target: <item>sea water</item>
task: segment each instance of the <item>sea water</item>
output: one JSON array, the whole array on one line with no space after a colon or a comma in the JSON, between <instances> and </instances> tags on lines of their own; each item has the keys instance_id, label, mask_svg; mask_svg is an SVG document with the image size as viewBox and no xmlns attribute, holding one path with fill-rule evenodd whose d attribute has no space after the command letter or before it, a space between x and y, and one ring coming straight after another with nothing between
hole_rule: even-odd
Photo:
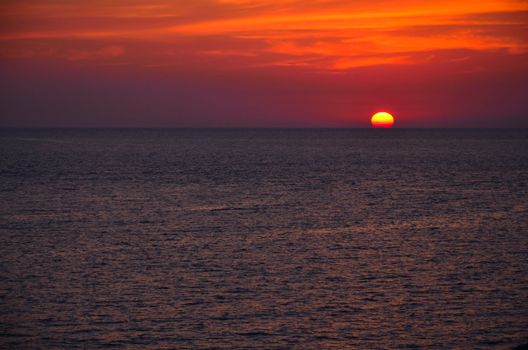
<instances>
[{"instance_id":1,"label":"sea water","mask_svg":"<svg viewBox=\"0 0 528 350\"><path fill-rule=\"evenodd\" d=\"M147 130L0 130L0 347L9 348L245 349L507 349L528 340L528 130Z\"/></svg>"}]
</instances>

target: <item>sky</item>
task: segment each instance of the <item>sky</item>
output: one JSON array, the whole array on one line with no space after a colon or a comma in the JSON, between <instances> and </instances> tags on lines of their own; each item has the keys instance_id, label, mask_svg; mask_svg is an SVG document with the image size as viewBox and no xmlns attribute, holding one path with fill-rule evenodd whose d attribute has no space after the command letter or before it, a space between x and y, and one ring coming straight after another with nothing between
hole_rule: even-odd
<instances>
[{"instance_id":1,"label":"sky","mask_svg":"<svg viewBox=\"0 0 528 350\"><path fill-rule=\"evenodd\" d=\"M60 0L3 0L0 4L0 127L369 127L371 114L386 110L395 116L395 127L528 127L528 1L512 0L368 0L149 0L100 0L82 1Z\"/></svg>"}]
</instances>

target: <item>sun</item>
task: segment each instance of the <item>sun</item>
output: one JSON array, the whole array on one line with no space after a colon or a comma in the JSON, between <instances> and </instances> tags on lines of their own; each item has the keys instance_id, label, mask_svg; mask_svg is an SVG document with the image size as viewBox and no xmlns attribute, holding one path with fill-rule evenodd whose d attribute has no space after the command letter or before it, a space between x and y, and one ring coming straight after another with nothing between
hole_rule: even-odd
<instances>
[{"instance_id":1,"label":"sun","mask_svg":"<svg viewBox=\"0 0 528 350\"><path fill-rule=\"evenodd\" d=\"M377 128L391 128L394 124L394 118L390 113L384 112L378 112L372 116L371 121L372 127Z\"/></svg>"}]
</instances>

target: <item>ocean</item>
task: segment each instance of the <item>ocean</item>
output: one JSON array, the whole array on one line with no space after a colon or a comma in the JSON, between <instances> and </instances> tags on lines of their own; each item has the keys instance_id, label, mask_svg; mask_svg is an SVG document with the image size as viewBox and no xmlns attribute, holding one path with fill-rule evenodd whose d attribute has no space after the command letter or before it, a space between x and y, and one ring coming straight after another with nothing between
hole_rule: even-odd
<instances>
[{"instance_id":1,"label":"ocean","mask_svg":"<svg viewBox=\"0 0 528 350\"><path fill-rule=\"evenodd\" d=\"M11 349L430 349L508 349L528 341L528 130L393 129L389 130L334 129L64 129L16 130L2 129L0 133L0 348Z\"/></svg>"}]
</instances>

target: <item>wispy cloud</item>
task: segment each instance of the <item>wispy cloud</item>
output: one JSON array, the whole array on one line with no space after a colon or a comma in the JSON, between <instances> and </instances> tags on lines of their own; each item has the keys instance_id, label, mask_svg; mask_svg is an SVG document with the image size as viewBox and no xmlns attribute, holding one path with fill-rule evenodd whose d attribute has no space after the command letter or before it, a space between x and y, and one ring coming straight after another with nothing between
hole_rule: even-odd
<instances>
[{"instance_id":1,"label":"wispy cloud","mask_svg":"<svg viewBox=\"0 0 528 350\"><path fill-rule=\"evenodd\" d=\"M126 55L127 60L143 66L170 66L177 55L179 60L191 62L198 57L213 64L230 65L224 58L236 57L236 65L240 67L263 66L283 66L331 70L345 70L362 66L414 64L423 61L423 53L459 49L476 51L502 50L510 54L528 53L528 3L524 1L473 1L433 0L426 3L412 0L390 1L386 0L358 1L320 0L316 1L280 0L276 1L244 0L144 1L109 2L100 0L85 2L31 0L1 4L0 19L2 26L0 37L1 55L14 57L35 56L53 53L60 59L103 61Z\"/></svg>"}]
</instances>

